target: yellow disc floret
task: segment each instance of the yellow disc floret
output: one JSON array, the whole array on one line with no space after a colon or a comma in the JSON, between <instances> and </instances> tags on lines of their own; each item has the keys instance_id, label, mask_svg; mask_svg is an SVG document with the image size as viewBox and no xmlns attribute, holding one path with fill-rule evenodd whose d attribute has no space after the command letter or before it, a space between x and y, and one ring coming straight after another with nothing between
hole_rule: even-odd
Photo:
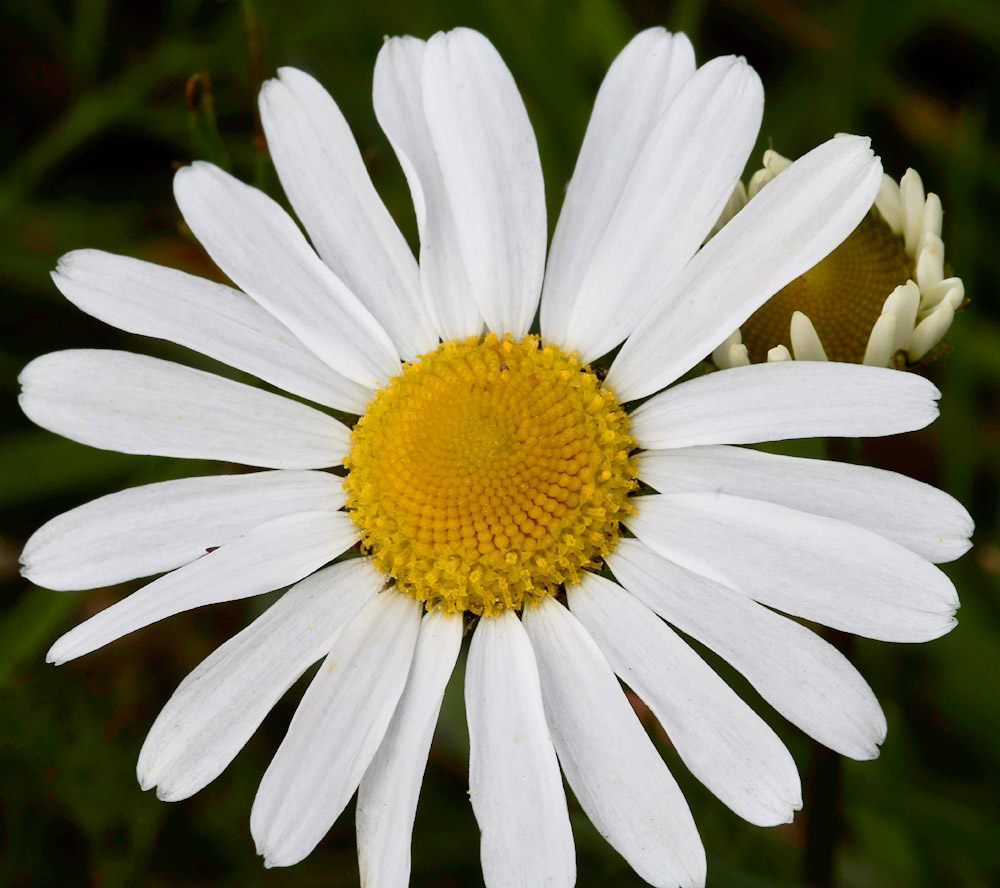
<instances>
[{"instance_id":1,"label":"yellow disc floret","mask_svg":"<svg viewBox=\"0 0 1000 888\"><path fill-rule=\"evenodd\" d=\"M851 235L822 261L787 285L752 315L741 328L743 344L747 346L750 362L765 362L769 348L781 344L791 348L790 324L793 313L799 310L811 320L830 361L863 362L872 327L882 312L886 298L896 287L915 275L913 260L907 255L904 242L878 214L868 214Z\"/></svg>"},{"instance_id":2,"label":"yellow disc floret","mask_svg":"<svg viewBox=\"0 0 1000 888\"><path fill-rule=\"evenodd\" d=\"M533 335L518 343L492 335L446 343L409 366L375 397L353 431L345 485L348 511L361 529L362 544L382 572L393 578L399 589L432 607L487 615L522 606L578 581L583 568L598 567L600 558L616 547L621 519L630 511L627 497L636 485L636 462L628 456L635 446L624 410L589 368L552 345L543 347Z\"/></svg>"}]
</instances>

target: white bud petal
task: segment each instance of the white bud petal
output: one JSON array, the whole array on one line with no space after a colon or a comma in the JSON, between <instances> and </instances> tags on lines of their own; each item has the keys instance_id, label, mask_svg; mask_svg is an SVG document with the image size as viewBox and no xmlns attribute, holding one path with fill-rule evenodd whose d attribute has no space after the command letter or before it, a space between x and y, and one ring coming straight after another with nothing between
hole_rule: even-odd
<instances>
[{"instance_id":1,"label":"white bud petal","mask_svg":"<svg viewBox=\"0 0 1000 888\"><path fill-rule=\"evenodd\" d=\"M875 200L875 206L881 214L894 233L898 235L902 233L904 225L904 216L899 184L887 174L883 174L883 179L877 196Z\"/></svg>"},{"instance_id":2,"label":"white bud petal","mask_svg":"<svg viewBox=\"0 0 1000 888\"><path fill-rule=\"evenodd\" d=\"M883 307L883 314L893 314L896 319L895 335L892 353L906 347L910 340L915 324L920 301L920 290L912 280L897 287L886 300Z\"/></svg>"},{"instance_id":3,"label":"white bud petal","mask_svg":"<svg viewBox=\"0 0 1000 888\"><path fill-rule=\"evenodd\" d=\"M922 291L939 283L943 280L944 272L944 245L940 237L930 233L923 235L920 249L917 255L916 268L916 279Z\"/></svg>"},{"instance_id":4,"label":"white bud petal","mask_svg":"<svg viewBox=\"0 0 1000 888\"><path fill-rule=\"evenodd\" d=\"M796 360L815 361L827 361L828 359L819 337L810 319L803 312L795 311L792 317L790 327L790 335L792 346L792 351Z\"/></svg>"},{"instance_id":5,"label":"white bud petal","mask_svg":"<svg viewBox=\"0 0 1000 888\"><path fill-rule=\"evenodd\" d=\"M909 359L914 362L928 353L943 338L954 318L954 310L948 301L944 301L927 317L914 330L907 352Z\"/></svg>"},{"instance_id":6,"label":"white bud petal","mask_svg":"<svg viewBox=\"0 0 1000 888\"><path fill-rule=\"evenodd\" d=\"M741 331L737 329L712 352L712 360L719 369L727 369L732 366L729 358L731 347L742 343Z\"/></svg>"},{"instance_id":7,"label":"white bud petal","mask_svg":"<svg viewBox=\"0 0 1000 888\"><path fill-rule=\"evenodd\" d=\"M901 198L904 215L904 225L905 247L908 254L915 255L916 248L923 228L923 221L925 205L925 194L921 178L917 172L911 168L904 175L900 181Z\"/></svg>"},{"instance_id":8,"label":"white bud petal","mask_svg":"<svg viewBox=\"0 0 1000 888\"><path fill-rule=\"evenodd\" d=\"M862 363L871 366L888 367L894 352L894 345L896 325L896 317L892 314L883 313L876 321L872 329Z\"/></svg>"},{"instance_id":9,"label":"white bud petal","mask_svg":"<svg viewBox=\"0 0 1000 888\"><path fill-rule=\"evenodd\" d=\"M922 229L921 233L923 237L930 234L940 238L942 231L943 210L939 196L934 193L929 193L926 198L922 223Z\"/></svg>"}]
</instances>

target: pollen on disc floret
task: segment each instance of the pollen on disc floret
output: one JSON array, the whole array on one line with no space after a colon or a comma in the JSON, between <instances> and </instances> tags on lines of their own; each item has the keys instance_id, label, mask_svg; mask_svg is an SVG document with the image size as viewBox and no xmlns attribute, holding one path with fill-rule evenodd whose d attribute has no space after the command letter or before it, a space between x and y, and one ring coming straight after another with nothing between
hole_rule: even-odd
<instances>
[{"instance_id":1,"label":"pollen on disc floret","mask_svg":"<svg viewBox=\"0 0 1000 888\"><path fill-rule=\"evenodd\" d=\"M578 581L583 569L599 566L601 557L616 547L621 519L629 512L628 495L636 486L635 441L629 434L628 417L598 377L575 356L530 336L519 342L491 335L444 343L409 366L377 394L353 430L345 485L348 511L361 529L362 546L399 589L432 607L487 615L522 606Z\"/></svg>"}]
</instances>

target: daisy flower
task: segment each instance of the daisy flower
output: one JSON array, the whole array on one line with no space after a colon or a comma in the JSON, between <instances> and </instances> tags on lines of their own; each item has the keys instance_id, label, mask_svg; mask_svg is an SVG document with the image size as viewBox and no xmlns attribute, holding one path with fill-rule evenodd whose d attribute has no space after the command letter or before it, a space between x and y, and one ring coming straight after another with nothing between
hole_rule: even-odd
<instances>
[{"instance_id":1,"label":"daisy flower","mask_svg":"<svg viewBox=\"0 0 1000 888\"><path fill-rule=\"evenodd\" d=\"M820 146L789 167L704 247L757 138L763 102L760 80L741 58L717 58L698 68L688 39L656 29L638 34L612 65L601 87L546 261L546 216L537 144L513 79L489 41L471 30L387 40L375 63L374 107L411 187L421 241L417 262L376 194L347 125L330 96L308 74L285 68L260 93L262 119L281 183L311 241L273 200L204 162L178 171L174 191L187 224L239 290L124 257L83 250L62 258L53 279L81 309L131 333L159 336L208 355L297 396L298 400L163 360L117 351L73 350L40 357L23 371L22 408L39 425L90 445L126 452L219 460L272 470L173 481L117 492L51 520L23 551L24 575L51 589L83 589L161 573L161 577L62 636L47 657L62 664L176 612L292 586L273 606L194 669L157 718L139 755L138 781L167 801L188 797L220 774L294 680L322 660L259 787L249 823L266 866L293 865L311 852L357 792L357 831L362 885L405 886L414 813L436 718L466 630L471 631L464 693L470 734L469 787L487 886L573 885L576 860L562 774L596 827L646 881L658 886L703 886L706 857L688 806L618 683L624 680L654 711L686 766L738 815L757 825L788 822L802 802L795 762L771 728L719 678L675 630L701 641L735 666L779 712L819 741L854 759L874 758L887 726L869 686L839 652L787 614L877 639L917 642L940 636L954 625L956 590L936 565L966 551L971 519L949 496L902 476L867 468L775 456L733 445L816 435L885 435L922 427L935 418L937 390L923 378L879 368L834 364L760 364L671 385L771 296L835 248L869 211L883 177L866 139L843 137ZM590 363L618 348L605 377Z\"/></svg>"},{"instance_id":2,"label":"daisy flower","mask_svg":"<svg viewBox=\"0 0 1000 888\"><path fill-rule=\"evenodd\" d=\"M935 357L956 313L965 303L965 287L959 277L946 277L942 233L942 204L937 194L926 193L920 175L912 168L898 181L886 174L869 212L845 241L814 267L785 286L712 352L713 362L722 369L754 362L790 360L843 361L898 368ZM771 149L764 152L763 167L753 174L746 187L739 181L712 232L716 232L792 162Z\"/></svg>"}]
</instances>

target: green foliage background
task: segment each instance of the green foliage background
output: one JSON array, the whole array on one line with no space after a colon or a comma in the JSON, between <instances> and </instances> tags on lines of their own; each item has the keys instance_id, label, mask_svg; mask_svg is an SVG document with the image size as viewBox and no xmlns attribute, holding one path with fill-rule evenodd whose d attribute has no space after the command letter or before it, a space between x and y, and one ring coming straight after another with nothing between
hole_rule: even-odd
<instances>
[{"instance_id":1,"label":"green foliage background","mask_svg":"<svg viewBox=\"0 0 1000 888\"><path fill-rule=\"evenodd\" d=\"M17 373L28 360L52 349L86 346L127 348L221 371L211 362L165 343L125 335L81 314L60 297L47 276L60 254L78 247L102 248L210 275L217 273L181 224L171 196L172 169L197 157L210 159L279 196L254 114L256 88L282 63L305 67L329 87L354 129L381 195L411 238L415 228L404 179L374 118L370 100L372 66L384 34L429 34L461 24L481 29L495 42L519 83L537 133L554 222L601 76L636 29L657 24L689 31L702 60L719 53L744 54L763 76L768 101L760 143L796 156L839 130L868 133L894 176L914 165L944 201L947 257L973 300L948 337L954 350L928 372L943 391L942 418L929 430L865 448L865 458L944 487L970 507L977 522L976 550L948 569L962 593L961 625L943 640L918 647L858 641L851 656L876 690L887 712L890 732L879 761L842 764L839 801L806 780L806 809L836 812L843 818L832 883L853 888L1000 885L1000 549L997 539L1000 335L995 263L1000 253L1000 10L994 0L923 0L900 5L879 0L664 2L653 0L442 0L360 3L307 0L6 0L0 8L0 279L4 338L0 350L0 583L0 885L22 886L357 885L351 808L307 861L290 870L265 871L254 854L247 821L256 785L303 689L297 685L224 775L192 800L170 805L140 792L133 775L138 749L157 712L182 677L267 603L235 603L176 617L57 670L42 659L57 635L131 590L125 586L81 594L32 589L17 574L17 555L30 532L49 517L95 496L138 483L221 470L222 466L97 452L32 427L16 409ZM465 794L466 742L458 677L448 693L416 821L413 885L479 886L478 835ZM766 830L748 826L708 795L663 746L693 809L708 851L710 887L804 886L805 815L788 827ZM642 884L573 806L582 886ZM731 678L786 741L807 776L816 751L738 679ZM193 114L185 101L185 85L199 71L210 74L211 90Z\"/></svg>"}]
</instances>

